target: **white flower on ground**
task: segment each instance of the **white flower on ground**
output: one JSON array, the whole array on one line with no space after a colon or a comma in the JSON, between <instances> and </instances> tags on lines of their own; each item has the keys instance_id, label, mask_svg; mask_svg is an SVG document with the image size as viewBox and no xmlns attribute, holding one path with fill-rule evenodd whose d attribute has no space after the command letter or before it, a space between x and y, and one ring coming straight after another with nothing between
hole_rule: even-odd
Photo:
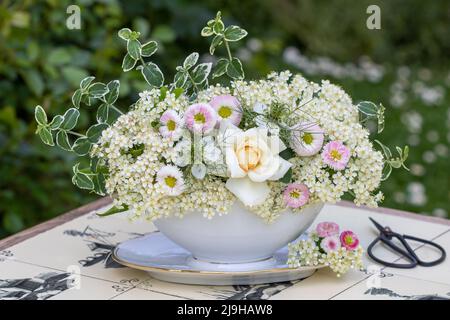
<instances>
[{"instance_id":1,"label":"white flower on ground","mask_svg":"<svg viewBox=\"0 0 450 320\"><path fill-rule=\"evenodd\" d=\"M317 154L321 149L323 144L324 138L323 130L319 126L315 124L309 123L303 123L297 128L292 131L290 145L297 155L302 156L311 156Z\"/></svg>"},{"instance_id":2,"label":"white flower on ground","mask_svg":"<svg viewBox=\"0 0 450 320\"><path fill-rule=\"evenodd\" d=\"M218 117L219 121L224 120L228 120L234 125L238 126L241 120L242 116L242 112L241 105L237 98L233 96L229 95L220 95L215 97L210 101L210 105L216 110Z\"/></svg>"},{"instance_id":3,"label":"white flower on ground","mask_svg":"<svg viewBox=\"0 0 450 320\"><path fill-rule=\"evenodd\" d=\"M280 140L278 136L269 136L267 129L261 128L254 128L244 131L236 127L229 123L222 123L218 140L221 144L225 154L225 161L227 166L229 178L226 183L226 187L247 206L261 205L270 193L266 180L277 180L283 177L292 165L292 164L279 156L280 152L286 149L284 143Z\"/></svg>"},{"instance_id":4,"label":"white flower on ground","mask_svg":"<svg viewBox=\"0 0 450 320\"><path fill-rule=\"evenodd\" d=\"M160 185L165 194L172 196L177 196L183 193L185 186L182 172L175 166L168 165L163 167L157 172L157 176L156 180Z\"/></svg>"}]
</instances>

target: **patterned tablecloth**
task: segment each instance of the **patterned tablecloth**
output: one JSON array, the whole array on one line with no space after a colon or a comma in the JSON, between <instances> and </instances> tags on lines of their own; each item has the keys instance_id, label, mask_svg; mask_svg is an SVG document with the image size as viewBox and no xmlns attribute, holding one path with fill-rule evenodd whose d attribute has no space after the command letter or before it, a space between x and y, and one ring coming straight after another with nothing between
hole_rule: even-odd
<instances>
[{"instance_id":1,"label":"patterned tablecloth","mask_svg":"<svg viewBox=\"0 0 450 320\"><path fill-rule=\"evenodd\" d=\"M427 299L431 298L450 299L450 258L440 265L431 268L417 267L413 269L400 269L384 268L374 263L365 255L366 271L351 271L339 279L329 269L321 269L308 278L296 281L249 286L206 286L184 285L164 282L153 279L145 272L122 267L112 260L111 251L117 243L153 231L155 226L147 222L129 222L124 214L100 218L93 211L34 236L10 247L0 250L0 299ZM400 233L410 234L437 242L450 253L450 221L442 220L423 220L420 216L383 213L341 205L326 205L316 221L336 221L342 226L354 230L358 235L365 249L377 234L368 219L369 216ZM437 252L416 245L416 250L423 259L431 259ZM379 255L390 261L399 260L396 255L379 246Z\"/></svg>"}]
</instances>

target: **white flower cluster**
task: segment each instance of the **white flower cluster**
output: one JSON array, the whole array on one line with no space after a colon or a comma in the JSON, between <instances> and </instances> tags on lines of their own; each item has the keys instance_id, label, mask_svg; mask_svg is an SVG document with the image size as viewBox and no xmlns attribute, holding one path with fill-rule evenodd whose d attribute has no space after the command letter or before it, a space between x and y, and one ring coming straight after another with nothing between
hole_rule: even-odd
<instances>
[{"instance_id":1,"label":"white flower cluster","mask_svg":"<svg viewBox=\"0 0 450 320\"><path fill-rule=\"evenodd\" d=\"M317 266L324 265L328 267L340 277L351 269L362 269L363 267L362 257L363 249L360 245L354 250L349 250L344 247L341 247L333 251L325 252L321 252L320 248L312 238L305 240L301 240L295 243L293 242L288 244L289 253L287 263L290 268L297 268L307 266Z\"/></svg>"},{"instance_id":2,"label":"white flower cluster","mask_svg":"<svg viewBox=\"0 0 450 320\"><path fill-rule=\"evenodd\" d=\"M304 203L339 201L344 194L348 192L354 195L356 204L376 205L382 198L382 193L374 193L379 186L383 165L382 153L374 150L369 138L369 133L359 122L358 109L342 89L324 80L321 85L308 81L300 75L292 76L290 72L271 73L266 79L255 81L234 81L229 88L218 85L211 86L199 92L193 104L184 94L177 96L169 91L162 95L159 89L143 92L132 110L118 118L114 124L103 132L100 139L91 152L91 156L99 158L109 169L106 185L107 192L114 196L116 206L128 206L136 215L154 219L171 214L180 215L190 211L202 211L206 217L211 217L216 213L225 214L236 199L227 186L227 166L223 158L223 150L218 147L215 134L209 133L216 117L241 109L243 119L239 127L246 129L265 124L244 115L246 111L257 112L261 106L277 106L284 106L280 118L287 121L282 124L265 123L270 134L280 134L287 130L295 131L296 123L313 123L323 130L319 148L327 142L337 140L345 150L339 157L348 155L349 159L342 170L332 170L320 152L310 156L294 156L289 159L285 171L291 166L293 184L289 190L293 197L291 208L299 211ZM283 195L287 182L267 181L268 196L263 203L248 208L269 222L274 220L287 206ZM192 132L182 133L179 127L184 120L191 129L204 134L200 141L203 163L192 166L193 149ZM232 96L230 102L235 109L220 109L225 97L215 106L211 101L222 96ZM247 170L253 169L253 163L246 162ZM336 157L334 148L328 157ZM234 121L240 121L241 116L236 116ZM253 155L260 157L257 149Z\"/></svg>"}]
</instances>

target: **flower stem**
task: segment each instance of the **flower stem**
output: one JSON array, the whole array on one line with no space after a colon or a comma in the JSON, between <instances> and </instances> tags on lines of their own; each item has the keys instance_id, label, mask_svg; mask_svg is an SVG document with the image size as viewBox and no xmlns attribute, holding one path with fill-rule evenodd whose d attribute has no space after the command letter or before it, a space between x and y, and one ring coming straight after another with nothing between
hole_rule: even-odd
<instances>
[{"instance_id":1,"label":"flower stem","mask_svg":"<svg viewBox=\"0 0 450 320\"><path fill-rule=\"evenodd\" d=\"M229 45L227 41L225 39L224 41L225 47L226 47L230 63L232 61L232 57Z\"/></svg>"},{"instance_id":2,"label":"flower stem","mask_svg":"<svg viewBox=\"0 0 450 320\"><path fill-rule=\"evenodd\" d=\"M75 136L82 137L86 137L86 136L70 130L67 130L66 132Z\"/></svg>"},{"instance_id":3,"label":"flower stem","mask_svg":"<svg viewBox=\"0 0 450 320\"><path fill-rule=\"evenodd\" d=\"M120 114L123 115L123 112L119 109L113 105L110 105L110 107Z\"/></svg>"}]
</instances>

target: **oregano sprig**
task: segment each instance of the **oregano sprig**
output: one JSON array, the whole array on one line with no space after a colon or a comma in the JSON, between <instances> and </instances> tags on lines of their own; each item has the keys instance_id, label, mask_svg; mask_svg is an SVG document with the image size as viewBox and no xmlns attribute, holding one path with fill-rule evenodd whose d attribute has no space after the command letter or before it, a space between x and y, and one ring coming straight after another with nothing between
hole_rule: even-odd
<instances>
[{"instance_id":1,"label":"oregano sprig","mask_svg":"<svg viewBox=\"0 0 450 320\"><path fill-rule=\"evenodd\" d=\"M208 21L206 26L202 29L201 34L204 37L208 37L213 36L210 47L210 54L213 55L217 47L223 44L227 52L227 58L220 58L217 62L212 77L213 79L221 76L226 73L231 79L243 79L245 75L243 70L241 61L237 57L233 57L231 52L229 42L237 42L247 36L247 31L236 25L232 25L225 28L225 26L222 20L220 11L218 11L215 18Z\"/></svg>"}]
</instances>

